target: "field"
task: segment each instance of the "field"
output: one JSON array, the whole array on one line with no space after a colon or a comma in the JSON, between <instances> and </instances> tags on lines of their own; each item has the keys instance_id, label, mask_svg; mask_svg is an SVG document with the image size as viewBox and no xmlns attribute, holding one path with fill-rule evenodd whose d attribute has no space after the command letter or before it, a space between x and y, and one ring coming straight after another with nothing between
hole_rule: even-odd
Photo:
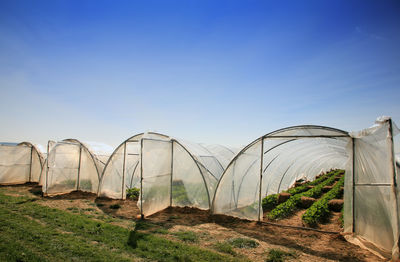
<instances>
[{"instance_id":1,"label":"field","mask_svg":"<svg viewBox=\"0 0 400 262\"><path fill-rule=\"evenodd\" d=\"M287 227L282 225L296 225L305 211L301 209L294 212L291 216L275 221L277 225L267 222L260 223L223 216L210 216L207 211L189 208L171 208L155 214L142 221L135 219L139 213L135 200L124 200L97 199L94 195L77 192L62 196L50 198L41 198L39 187L32 185L0 187L0 261L384 261L367 251L345 241L339 233L331 233ZM340 230L337 213L317 227L320 229L330 231Z\"/></svg>"}]
</instances>

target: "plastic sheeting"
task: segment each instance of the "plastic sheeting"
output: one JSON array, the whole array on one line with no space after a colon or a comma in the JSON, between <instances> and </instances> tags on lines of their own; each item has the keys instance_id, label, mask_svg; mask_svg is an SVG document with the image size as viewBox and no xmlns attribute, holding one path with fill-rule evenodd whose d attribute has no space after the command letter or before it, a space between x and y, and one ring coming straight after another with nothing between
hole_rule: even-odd
<instances>
[{"instance_id":1,"label":"plastic sheeting","mask_svg":"<svg viewBox=\"0 0 400 262\"><path fill-rule=\"evenodd\" d=\"M354 143L349 143L348 147L348 151L354 150L354 156L348 164L346 172L345 191L344 220L345 232L353 232L355 236L372 243L381 250L391 253L393 259L397 260L399 257L399 249L398 245L399 235L399 193L398 186L399 180L397 175L398 167L395 161L395 152L393 140L398 136L399 131L389 118L380 118L373 127L357 132L351 134L354 139Z\"/></svg>"},{"instance_id":2,"label":"plastic sheeting","mask_svg":"<svg viewBox=\"0 0 400 262\"><path fill-rule=\"evenodd\" d=\"M299 126L279 130L268 134L256 140L242 150L227 167L218 185L214 198L213 213L230 215L251 220L261 220L263 214L260 200L267 195L277 193L287 189L300 177L312 180L320 173L335 168L344 168L348 158L346 146L350 138L346 132L332 128L317 126Z\"/></svg>"},{"instance_id":3,"label":"plastic sheeting","mask_svg":"<svg viewBox=\"0 0 400 262\"><path fill-rule=\"evenodd\" d=\"M229 153L220 154L214 153L202 145L172 138L161 134L150 132L136 135L123 142L114 152L110 158L104 170L99 190L99 196L121 199L126 199L126 189L135 187L141 189L141 196L137 204L145 216L150 215L169 206L189 206L208 210L219 178L222 174L227 163L234 155L234 151L228 149ZM223 164L219 160L224 159Z\"/></svg>"},{"instance_id":4,"label":"plastic sheeting","mask_svg":"<svg viewBox=\"0 0 400 262\"><path fill-rule=\"evenodd\" d=\"M243 149L229 164L222 176L216 190L212 208L213 213L229 215L252 220L262 220L263 211L260 200L267 195L277 193L287 189L299 178L303 177L312 181L316 175L333 168L346 169L345 184L344 224L346 233L352 232L358 243L363 242L365 247L374 245L381 253L391 253L394 260L399 258L399 194L397 186L399 182L398 174L400 167L398 156L399 152L399 130L392 122L390 118L380 117L373 127L349 134L344 131L326 127L314 126L300 126L283 129L270 133L256 140Z\"/></svg>"},{"instance_id":5,"label":"plastic sheeting","mask_svg":"<svg viewBox=\"0 0 400 262\"><path fill-rule=\"evenodd\" d=\"M47 159L44 165L41 177L42 190L47 195L51 195L68 193L72 191L79 190L87 192L97 193L98 187L102 172L104 168L104 163L98 158L96 152L87 144L74 139L67 139L56 143L49 141L49 151ZM106 157L104 151L100 151L102 157Z\"/></svg>"},{"instance_id":6,"label":"plastic sheeting","mask_svg":"<svg viewBox=\"0 0 400 262\"><path fill-rule=\"evenodd\" d=\"M24 142L22 143L14 145L10 143L0 145L0 184L20 184L28 182L39 182L40 175L42 170L43 158L41 153L36 146L28 142Z\"/></svg>"}]
</instances>

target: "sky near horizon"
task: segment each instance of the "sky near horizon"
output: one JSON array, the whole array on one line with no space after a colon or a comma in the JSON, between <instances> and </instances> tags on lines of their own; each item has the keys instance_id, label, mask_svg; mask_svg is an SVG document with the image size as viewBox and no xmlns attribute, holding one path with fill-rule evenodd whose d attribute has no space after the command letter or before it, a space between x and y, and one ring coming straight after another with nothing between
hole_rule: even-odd
<instances>
[{"instance_id":1,"label":"sky near horizon","mask_svg":"<svg viewBox=\"0 0 400 262\"><path fill-rule=\"evenodd\" d=\"M391 116L400 127L400 1L193 1L103 1L95 0L43 1L1 0L0 5L0 88L2 101L0 105L0 142L31 141L45 146L48 140L75 138L85 141L103 142L114 147L132 135L150 130L197 142L235 146L245 145L262 135L283 127L304 124L324 125L351 131L355 131L371 126L377 117L383 115Z\"/></svg>"}]
</instances>

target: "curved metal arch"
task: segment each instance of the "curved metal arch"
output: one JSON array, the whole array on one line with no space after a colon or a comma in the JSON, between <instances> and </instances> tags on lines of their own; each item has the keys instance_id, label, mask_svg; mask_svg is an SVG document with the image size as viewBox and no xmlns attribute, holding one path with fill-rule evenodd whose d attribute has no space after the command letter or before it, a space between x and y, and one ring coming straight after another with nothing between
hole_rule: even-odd
<instances>
[{"instance_id":1,"label":"curved metal arch","mask_svg":"<svg viewBox=\"0 0 400 262\"><path fill-rule=\"evenodd\" d=\"M242 178L241 182L239 186L237 197L238 198L239 198L240 190L244 180L245 176L247 176L247 175L249 171L254 165L256 162L257 164L258 159L257 159L253 161L247 169ZM289 142L295 141L298 139L291 139L278 144L272 147L265 151L263 155L264 155L276 148L280 146ZM263 171L263 175L265 173L266 169L270 166L272 162L280 156L280 154L278 154L269 162Z\"/></svg>"},{"instance_id":2,"label":"curved metal arch","mask_svg":"<svg viewBox=\"0 0 400 262\"><path fill-rule=\"evenodd\" d=\"M262 140L262 137L260 137L258 138L246 146L241 150L239 152L230 162L225 169L218 182L214 193L211 209L212 213L214 212L214 208L216 195L218 191L219 186L223 179L226 172L230 167L234 162L235 164L236 159L250 148L255 144L259 142L259 140Z\"/></svg>"},{"instance_id":3,"label":"curved metal arch","mask_svg":"<svg viewBox=\"0 0 400 262\"><path fill-rule=\"evenodd\" d=\"M188 149L178 140L167 135L159 133L153 132L147 132L148 134L157 135L165 138L170 139L171 142L175 142L181 146L189 155L195 163L201 175L206 189L208 200L209 207L211 210L211 204L210 193L208 189L208 185L206 181L203 173L199 165L200 165L207 171L217 180L213 173L206 168L198 158L191 153L189 149ZM115 155L120 149L123 146L131 140L137 137L142 136L147 133L143 132L130 137L122 142L113 152L110 156L103 170L100 182L99 183L98 191L99 193L103 182L103 180L104 176L110 162ZM217 160L219 164L220 164L218 160ZM204 148L203 145L202 148ZM208 149L207 152L209 152ZM121 182L124 183L124 181Z\"/></svg>"},{"instance_id":4,"label":"curved metal arch","mask_svg":"<svg viewBox=\"0 0 400 262\"><path fill-rule=\"evenodd\" d=\"M299 139L290 139L292 140L287 140L274 146L270 148L266 151L265 150L264 155L269 152L278 147L287 143L296 141ZM269 164L268 162L268 165L264 168L263 173L264 174L270 165L275 159L281 155L282 154L278 154ZM330 139L335 139L333 138L332 138ZM281 181L282 183L282 180Z\"/></svg>"},{"instance_id":5,"label":"curved metal arch","mask_svg":"<svg viewBox=\"0 0 400 262\"><path fill-rule=\"evenodd\" d=\"M302 158L302 156L301 154L298 158L294 159L292 163L291 162L288 168L283 174L280 180L277 192L279 193L281 185L281 184L287 173L290 168L301 158ZM317 149L323 146L325 146L325 144L316 144L318 145L314 145L313 149L312 147L312 152L311 152L306 156L311 156L315 154L314 149ZM334 150L335 149L331 149L329 153L330 154L340 154L339 152ZM310 149L311 148L306 147L301 149L300 149L296 152L306 151ZM291 151L288 153L290 154L293 152ZM315 160L312 161L315 162Z\"/></svg>"},{"instance_id":6,"label":"curved metal arch","mask_svg":"<svg viewBox=\"0 0 400 262\"><path fill-rule=\"evenodd\" d=\"M21 146L24 145L29 147L36 152L38 158L40 163L40 172L39 176L38 181L40 184L41 178L41 177L43 169L45 163L45 159L42 153L36 146L37 145L32 144L32 143L27 141L23 141L23 142L17 144L17 146ZM31 182L31 178L29 179L30 181L28 182ZM32 166L32 163L31 164Z\"/></svg>"},{"instance_id":7,"label":"curved metal arch","mask_svg":"<svg viewBox=\"0 0 400 262\"><path fill-rule=\"evenodd\" d=\"M216 156L209 150L205 147L200 144L197 144L200 146L214 158L214 160L216 160L222 171L223 174L224 169L222 165ZM213 176L216 178L214 174L213 174L206 168L211 174ZM205 167L205 166L200 160L199 158L199 160L202 164L203 167Z\"/></svg>"},{"instance_id":8,"label":"curved metal arch","mask_svg":"<svg viewBox=\"0 0 400 262\"><path fill-rule=\"evenodd\" d=\"M175 139L171 139L172 142L175 142L181 146L189 155L193 160L198 168L199 171L202 177L206 190L208 198L208 202L210 210L211 210L211 206L210 195L207 184L206 180L205 180L203 172L202 172L200 167L198 161L196 161L196 157L193 156L190 151L177 140ZM172 192L171 193L172 195Z\"/></svg>"},{"instance_id":9,"label":"curved metal arch","mask_svg":"<svg viewBox=\"0 0 400 262\"><path fill-rule=\"evenodd\" d=\"M40 162L41 168L42 170L43 168L43 164L44 166L45 160L43 154L36 146L36 145L33 144L29 142L25 141L23 142L22 142L18 144L17 145L17 146L21 145L25 145L31 147L35 150Z\"/></svg>"},{"instance_id":10,"label":"curved metal arch","mask_svg":"<svg viewBox=\"0 0 400 262\"><path fill-rule=\"evenodd\" d=\"M106 170L107 170L108 166L112 159L115 155L118 150L128 142L133 139L137 137L142 136L146 133L144 132L140 133L139 133L132 136L123 141L119 146L117 146L110 156L105 164L104 169L103 169L99 183L98 190L98 194L99 192L103 182L103 178ZM152 132L146 132L149 134L158 135L167 138L169 138L169 136L160 133ZM122 183L124 183L123 181Z\"/></svg>"},{"instance_id":11,"label":"curved metal arch","mask_svg":"<svg viewBox=\"0 0 400 262\"><path fill-rule=\"evenodd\" d=\"M144 132L143 132L132 136L125 140L118 146L117 146L113 152L110 156L106 163L102 173L102 178L104 174L106 169L107 169L108 165L112 158L116 153L125 143L130 142L130 140L134 139L135 137L142 136L146 133ZM159 133L151 132L147 132L150 134L159 135L163 137L169 138L169 136Z\"/></svg>"},{"instance_id":12,"label":"curved metal arch","mask_svg":"<svg viewBox=\"0 0 400 262\"><path fill-rule=\"evenodd\" d=\"M131 180L129 186L131 186L126 188L132 188L132 184L134 176L136 169L137 168L140 161L141 160L137 160L134 168L132 173Z\"/></svg>"},{"instance_id":13,"label":"curved metal arch","mask_svg":"<svg viewBox=\"0 0 400 262\"><path fill-rule=\"evenodd\" d=\"M266 134L262 137L265 137L263 138L272 137L277 134L287 131L298 129L316 129L327 130L337 132L342 134L343 135L350 137L349 133L346 131L339 129L326 126L314 125L298 125L296 126L292 126L284 128L279 129Z\"/></svg>"},{"instance_id":14,"label":"curved metal arch","mask_svg":"<svg viewBox=\"0 0 400 262\"><path fill-rule=\"evenodd\" d=\"M330 155L335 155L340 153L332 151L325 155L317 157L316 159L312 160L312 162L308 164L310 165L314 163L319 161L321 158L326 157ZM296 161L294 161L294 162L290 164L290 165L286 171L282 176L279 184L278 187L277 193L279 193L281 185L281 184L289 169L293 166Z\"/></svg>"},{"instance_id":15,"label":"curved metal arch","mask_svg":"<svg viewBox=\"0 0 400 262\"><path fill-rule=\"evenodd\" d=\"M275 135L283 132L286 131L298 129L316 129L327 130L337 132L341 134L342 135L338 135L338 137L350 137L349 133L346 131L339 129L326 126L314 125L299 125L295 126L291 126L279 129L276 130L266 134L254 140L237 153L237 155L233 158L225 169L218 182L215 190L211 209L213 213L214 211L215 200L220 185L223 180L226 173L226 172L230 167L238 158L240 156L246 151L261 140L262 142L264 138L273 137L274 133ZM334 137L336 136L332 136L332 138ZM291 136L286 136L289 137Z\"/></svg>"},{"instance_id":16,"label":"curved metal arch","mask_svg":"<svg viewBox=\"0 0 400 262\"><path fill-rule=\"evenodd\" d=\"M101 178L97 163L95 162L100 160L93 154L91 150L86 144L82 142L77 139L65 139L61 141L64 142L69 142L78 143L88 152L91 157L96 168L96 170L98 175L99 183L101 179Z\"/></svg>"},{"instance_id":17,"label":"curved metal arch","mask_svg":"<svg viewBox=\"0 0 400 262\"><path fill-rule=\"evenodd\" d=\"M227 146L221 145L217 145L220 146L231 152L233 154L235 154L235 152L234 152L229 148Z\"/></svg>"},{"instance_id":18,"label":"curved metal arch","mask_svg":"<svg viewBox=\"0 0 400 262\"><path fill-rule=\"evenodd\" d=\"M214 145L219 146L225 149L235 155L235 151L234 153L229 147L223 145L217 144L212 144L209 146L213 146ZM200 145L202 145L201 143Z\"/></svg>"},{"instance_id":19,"label":"curved metal arch","mask_svg":"<svg viewBox=\"0 0 400 262\"><path fill-rule=\"evenodd\" d=\"M77 143L85 149L89 154L95 166L97 174L98 174L99 184L100 186L101 179L99 170L96 161L99 161L91 151L91 149L87 147L88 146L77 139L65 139L60 141L62 144L62 142ZM48 161L48 160L50 153L56 148L58 141L55 146L52 148L50 152L48 152L47 158L44 160L42 168ZM39 181L40 181L43 171L43 167L41 172ZM97 191L98 193L98 190Z\"/></svg>"}]
</instances>

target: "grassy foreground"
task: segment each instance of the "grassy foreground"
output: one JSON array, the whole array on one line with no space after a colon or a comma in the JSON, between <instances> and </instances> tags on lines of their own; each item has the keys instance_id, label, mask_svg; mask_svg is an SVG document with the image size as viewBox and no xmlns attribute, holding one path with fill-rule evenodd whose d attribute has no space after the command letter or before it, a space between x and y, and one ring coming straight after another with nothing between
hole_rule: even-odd
<instances>
[{"instance_id":1,"label":"grassy foreground","mask_svg":"<svg viewBox=\"0 0 400 262\"><path fill-rule=\"evenodd\" d=\"M0 193L0 261L133 261L137 260L168 261L236 261L238 259L193 246L168 240L159 236L134 230L130 230L122 227L91 219L84 215L78 214L72 214L64 211L43 206L35 203L36 198L7 196Z\"/></svg>"}]
</instances>

